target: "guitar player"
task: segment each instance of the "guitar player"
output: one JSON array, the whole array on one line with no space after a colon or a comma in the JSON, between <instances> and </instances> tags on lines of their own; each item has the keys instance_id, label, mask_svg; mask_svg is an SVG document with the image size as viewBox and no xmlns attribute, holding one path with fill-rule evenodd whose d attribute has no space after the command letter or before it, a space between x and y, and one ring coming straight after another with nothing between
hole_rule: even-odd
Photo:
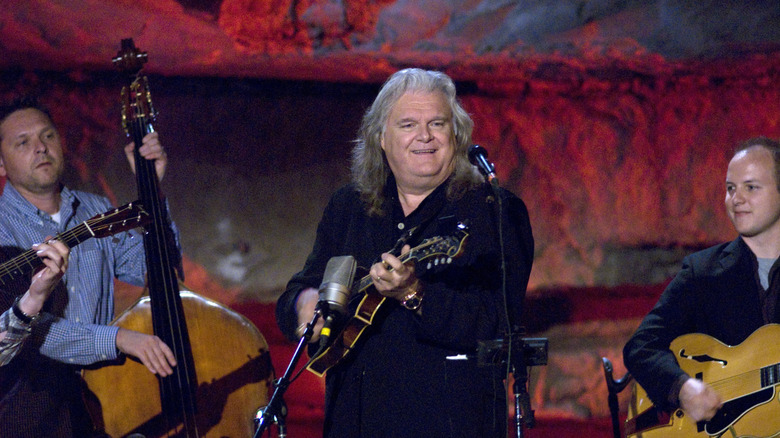
<instances>
[{"instance_id":1,"label":"guitar player","mask_svg":"<svg viewBox=\"0 0 780 438\"><path fill-rule=\"evenodd\" d=\"M780 322L780 307L777 302L780 279L777 260L780 253L780 142L764 137L749 139L737 147L728 167L725 180L725 207L738 235L735 240L717 245L685 257L680 271L665 290L659 300L624 347L624 364L657 408L671 413L679 408L695 422L712 419L725 402L713 386L685 373L669 348L671 342L682 335L696 333L707 335L729 346L739 345L763 325ZM694 358L700 361L713 360L707 356Z\"/></svg>"},{"instance_id":2,"label":"guitar player","mask_svg":"<svg viewBox=\"0 0 780 438\"><path fill-rule=\"evenodd\" d=\"M153 373L163 376L170 374L176 363L170 348L155 336L109 325L114 316L114 278L140 286L144 285L146 269L142 237L133 230L109 239L90 239L70 250L70 267L44 306L40 320L17 356L0 369L0 435L11 437L90 437L92 426L86 415L79 372L81 366L114 359L123 353L137 358ZM111 208L109 200L104 197L68 188L61 183L65 165L61 138L48 110L35 99L24 95L0 106L0 174L6 181L0 200L0 245L5 253L25 249ZM162 177L168 160L156 133L146 137L140 152L144 158L155 161L158 177ZM25 289L3 288L0 303L10 308L16 292L21 295ZM131 144L124 148L132 168L134 163Z\"/></svg>"},{"instance_id":3,"label":"guitar player","mask_svg":"<svg viewBox=\"0 0 780 438\"><path fill-rule=\"evenodd\" d=\"M370 277L376 291L388 299L387 310L366 329L359 345L326 373L325 437L505 437L507 430L507 403L503 367L480 367L469 355L474 355L479 341L499 338L508 331L501 279L501 262L492 193L467 157L473 122L457 101L453 81L441 72L407 69L392 74L364 116L353 153L352 183L336 192L324 211L312 250L302 270L293 277L277 304L277 323L289 339L298 341L307 323L312 320L327 262L334 257L351 255ZM500 190L504 211L508 312L519 318L532 263L533 239L525 203L506 190ZM402 263L398 253L388 253L408 230L415 230L402 253L426 239L451 233L439 218L451 217L468 224L469 232L462 255L440 269L423 272L424 267ZM353 313L362 294L355 294L348 307Z\"/></svg>"}]
</instances>

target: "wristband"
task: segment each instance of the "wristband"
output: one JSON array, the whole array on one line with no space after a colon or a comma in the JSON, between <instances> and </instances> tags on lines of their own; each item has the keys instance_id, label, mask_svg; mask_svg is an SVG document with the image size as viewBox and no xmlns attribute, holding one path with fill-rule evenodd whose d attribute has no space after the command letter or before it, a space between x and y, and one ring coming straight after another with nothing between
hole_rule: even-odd
<instances>
[{"instance_id":1,"label":"wristband","mask_svg":"<svg viewBox=\"0 0 780 438\"><path fill-rule=\"evenodd\" d=\"M37 321L40 317L40 312L33 315L28 315L22 311L19 305L20 297L17 297L13 303L12 310L15 316L25 324L30 325Z\"/></svg>"}]
</instances>

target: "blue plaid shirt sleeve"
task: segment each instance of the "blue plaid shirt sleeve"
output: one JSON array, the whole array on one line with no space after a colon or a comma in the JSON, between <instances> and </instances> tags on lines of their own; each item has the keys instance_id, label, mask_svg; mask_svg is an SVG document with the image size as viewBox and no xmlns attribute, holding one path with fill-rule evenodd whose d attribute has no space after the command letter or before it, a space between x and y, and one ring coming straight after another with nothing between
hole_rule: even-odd
<instances>
[{"instance_id":1,"label":"blue plaid shirt sleeve","mask_svg":"<svg viewBox=\"0 0 780 438\"><path fill-rule=\"evenodd\" d=\"M38 326L42 328L34 331L33 336L43 340L40 349L40 354L62 362L80 365L85 365L105 360L111 360L117 358L119 353L116 347L116 337L119 327L115 326L96 324L86 324L74 322L68 319L54 316L50 314L43 314Z\"/></svg>"},{"instance_id":2,"label":"blue plaid shirt sleeve","mask_svg":"<svg viewBox=\"0 0 780 438\"><path fill-rule=\"evenodd\" d=\"M0 316L0 333L4 332L4 336L0 342L0 366L6 365L15 357L24 342L32 332L30 324L27 324L22 321L13 313L11 309L9 309Z\"/></svg>"}]
</instances>

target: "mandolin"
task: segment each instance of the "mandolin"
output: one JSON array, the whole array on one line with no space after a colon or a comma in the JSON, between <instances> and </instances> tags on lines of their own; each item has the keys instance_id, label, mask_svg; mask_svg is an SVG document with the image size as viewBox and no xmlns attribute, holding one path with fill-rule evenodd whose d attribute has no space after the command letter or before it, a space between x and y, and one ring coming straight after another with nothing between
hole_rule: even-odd
<instances>
[{"instance_id":1,"label":"mandolin","mask_svg":"<svg viewBox=\"0 0 780 438\"><path fill-rule=\"evenodd\" d=\"M356 348L364 332L373 322L376 315L385 305L387 298L376 291L373 287L373 280L369 274L360 280L356 287L358 293L365 293L355 312L343 325L340 331L326 349L320 353L315 353L313 358L308 362L307 369L320 377L329 369L341 362L350 352ZM416 262L415 272L421 275L434 268L449 265L453 259L461 255L468 236L467 227L458 223L456 232L449 236L439 236L426 239L399 258L403 263ZM422 260L428 263L422 264Z\"/></svg>"}]
</instances>

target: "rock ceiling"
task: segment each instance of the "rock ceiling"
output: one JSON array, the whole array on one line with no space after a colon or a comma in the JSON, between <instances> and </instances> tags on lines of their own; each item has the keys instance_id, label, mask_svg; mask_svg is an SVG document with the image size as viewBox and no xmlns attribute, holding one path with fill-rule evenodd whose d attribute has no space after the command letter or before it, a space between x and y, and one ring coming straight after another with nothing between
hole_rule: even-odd
<instances>
[{"instance_id":1,"label":"rock ceiling","mask_svg":"<svg viewBox=\"0 0 780 438\"><path fill-rule=\"evenodd\" d=\"M512 79L561 74L560 66L593 74L607 70L625 70L653 74L701 68L718 68L725 73L746 62L776 70L780 62L780 1L739 1L608 0L598 1L548 0L542 1L488 0L118 0L21 0L0 8L0 69L26 69L68 71L99 71L112 69L110 60L117 54L122 38L133 38L138 48L150 54L145 72L170 76L245 77L358 82L380 81L399 67L415 65L446 70L457 79Z\"/></svg>"}]
</instances>

